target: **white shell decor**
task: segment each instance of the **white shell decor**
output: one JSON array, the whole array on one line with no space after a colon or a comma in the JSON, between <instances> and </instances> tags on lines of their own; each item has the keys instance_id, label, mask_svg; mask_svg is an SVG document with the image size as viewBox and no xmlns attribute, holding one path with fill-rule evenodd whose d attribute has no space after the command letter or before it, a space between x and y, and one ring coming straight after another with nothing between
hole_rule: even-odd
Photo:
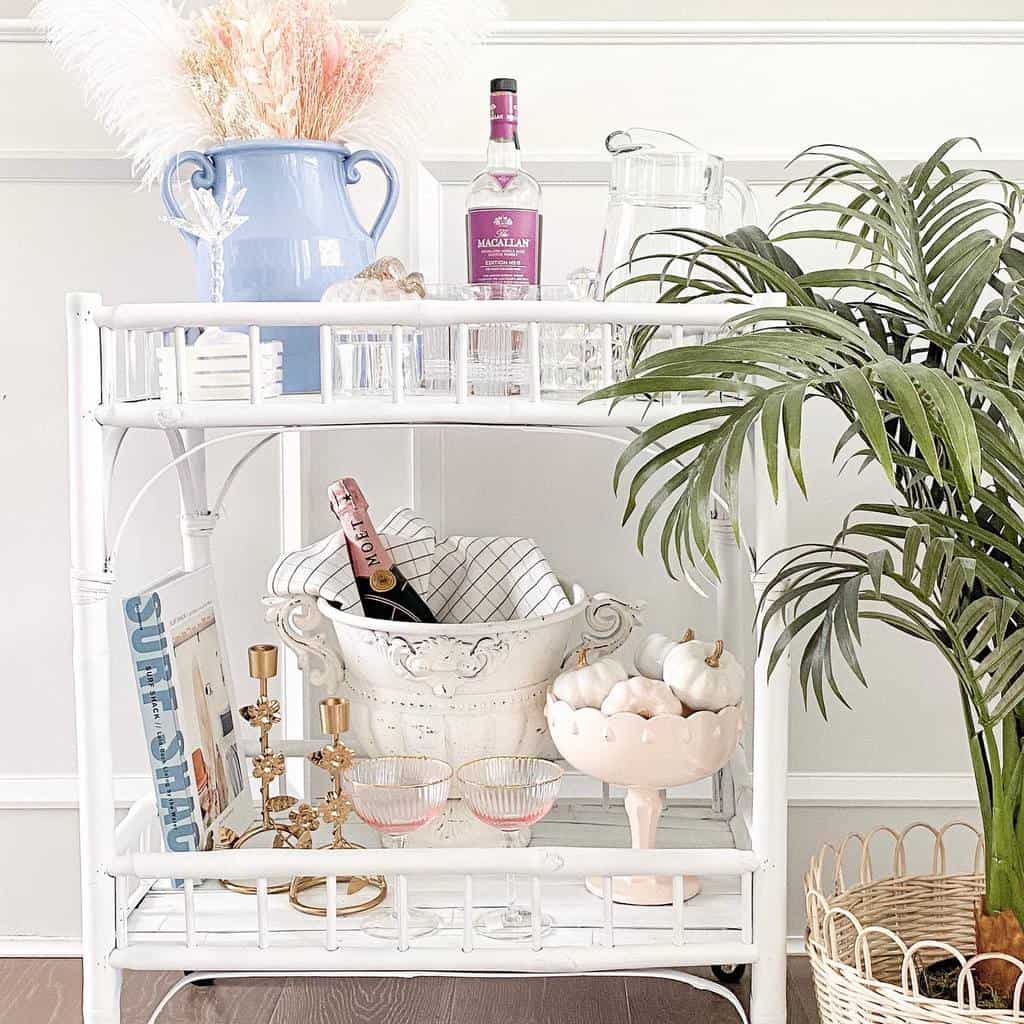
<instances>
[{"instance_id":1,"label":"white shell decor","mask_svg":"<svg viewBox=\"0 0 1024 1024\"><path fill-rule=\"evenodd\" d=\"M712 643L691 640L674 647L665 659L664 680L684 703L692 709L716 711L737 703L742 699L744 686L744 671L738 659L725 649L721 639Z\"/></svg>"},{"instance_id":2,"label":"white shell decor","mask_svg":"<svg viewBox=\"0 0 1024 1024\"><path fill-rule=\"evenodd\" d=\"M654 848L658 817L663 805L661 790L694 782L712 775L725 765L736 751L743 729L743 705L727 707L717 712L698 711L688 716L664 713L648 719L633 713L604 714L600 709L589 707L575 708L549 691L545 712L552 740L563 757L577 769L607 783L628 787L625 802L634 848ZM662 876L631 876L613 878L612 895L616 902L637 905L666 905L672 903L672 880ZM684 881L684 898L689 899L701 889L697 879L687 876ZM603 878L587 879L587 889L599 897L603 892Z\"/></svg>"},{"instance_id":3,"label":"white shell decor","mask_svg":"<svg viewBox=\"0 0 1024 1024\"><path fill-rule=\"evenodd\" d=\"M642 640L637 650L635 662L638 673L642 676L660 680L664 678L663 669L666 658L671 651L681 643L686 643L694 640L694 631L688 628L679 640L674 639L660 633L650 634Z\"/></svg>"},{"instance_id":4,"label":"white shell decor","mask_svg":"<svg viewBox=\"0 0 1024 1024\"><path fill-rule=\"evenodd\" d=\"M679 716L683 714L683 704L663 681L640 676L636 676L615 683L600 706L601 713L606 716L622 713L630 713L648 719L661 715L672 715Z\"/></svg>"},{"instance_id":5,"label":"white shell decor","mask_svg":"<svg viewBox=\"0 0 1024 1024\"><path fill-rule=\"evenodd\" d=\"M603 658L589 664L586 648L578 651L576 667L565 671L556 677L552 685L551 690L555 697L575 708L587 707L599 709L603 702L616 684L627 679L628 673L620 663L610 658Z\"/></svg>"}]
</instances>

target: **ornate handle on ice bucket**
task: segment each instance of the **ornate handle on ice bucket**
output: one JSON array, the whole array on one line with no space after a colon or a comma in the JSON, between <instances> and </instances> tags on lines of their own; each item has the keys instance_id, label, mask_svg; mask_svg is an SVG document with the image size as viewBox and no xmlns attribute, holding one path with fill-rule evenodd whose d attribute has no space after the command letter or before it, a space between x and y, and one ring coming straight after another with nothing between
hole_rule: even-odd
<instances>
[{"instance_id":1,"label":"ornate handle on ice bucket","mask_svg":"<svg viewBox=\"0 0 1024 1024\"><path fill-rule=\"evenodd\" d=\"M646 602L627 602L608 594L601 593L590 597L585 612L585 632L581 635L580 643L567 653L562 663L563 668L575 661L576 652L584 648L593 656L606 656L618 650L628 638L633 628L642 624L642 613Z\"/></svg>"},{"instance_id":2,"label":"ornate handle on ice bucket","mask_svg":"<svg viewBox=\"0 0 1024 1024\"><path fill-rule=\"evenodd\" d=\"M284 644L296 654L300 668L308 674L308 678L312 685L324 687L329 694L339 693L344 673L344 665L339 654L329 643L324 619L316 607L315 599L305 596L263 597L266 620L274 625Z\"/></svg>"},{"instance_id":3,"label":"ornate handle on ice bucket","mask_svg":"<svg viewBox=\"0 0 1024 1024\"><path fill-rule=\"evenodd\" d=\"M399 185L397 172L393 164L383 155L371 150L360 150L344 157L344 171L346 184L355 185L361 180L361 175L356 165L361 162L370 162L379 167L385 175L387 190L383 205L369 232L376 247L394 212L399 194Z\"/></svg>"},{"instance_id":4,"label":"ornate handle on ice bucket","mask_svg":"<svg viewBox=\"0 0 1024 1024\"><path fill-rule=\"evenodd\" d=\"M213 189L216 177L216 168L210 157L200 151L183 151L167 163L161 182L161 196L168 213L174 218L185 219L185 216L173 192L172 186L174 175L183 164L194 163L198 168L191 174L190 183L193 188ZM180 229L181 235L195 247L198 243L198 237Z\"/></svg>"}]
</instances>

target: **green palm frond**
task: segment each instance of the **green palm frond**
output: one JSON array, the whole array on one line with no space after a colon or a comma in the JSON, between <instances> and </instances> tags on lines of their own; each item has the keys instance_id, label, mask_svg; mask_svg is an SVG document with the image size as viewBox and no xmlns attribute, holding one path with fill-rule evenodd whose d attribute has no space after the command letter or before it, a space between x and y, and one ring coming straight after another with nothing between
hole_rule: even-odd
<instances>
[{"instance_id":1,"label":"green palm frond","mask_svg":"<svg viewBox=\"0 0 1024 1024\"><path fill-rule=\"evenodd\" d=\"M619 270L614 291L638 282L660 285L660 302L733 302L747 304L709 344L651 353L654 327L635 327L629 338L629 377L593 395L594 399L684 396L689 405L640 433L619 457L613 480L642 548L653 530L668 572L718 572L711 551L708 511L714 499L726 502L738 541L741 535L741 467L755 437L775 496L787 471L806 494L804 407L813 400L837 409L845 421L832 456L837 467L878 465L895 490L895 501L857 505L834 543L807 545L782 553L760 609L761 643L770 635L769 673L792 648L804 697L826 713L830 697L844 704L849 679L868 680L860 659L862 621L876 621L938 650L956 681L986 830L988 909L1013 908L1024 923L1024 392L1020 386L1024 344L1024 235L1014 232L1021 191L994 171L951 165L950 156L965 139L950 139L902 177L862 150L836 145L815 145L797 156L816 165L783 188L799 195L766 232L749 227L724 235L682 230L666 233L660 256L640 256L659 235L638 240L631 260ZM849 258L833 267L803 269L787 247L824 240L843 248ZM767 291L785 296L785 307L764 308L750 302Z\"/></svg>"}]
</instances>

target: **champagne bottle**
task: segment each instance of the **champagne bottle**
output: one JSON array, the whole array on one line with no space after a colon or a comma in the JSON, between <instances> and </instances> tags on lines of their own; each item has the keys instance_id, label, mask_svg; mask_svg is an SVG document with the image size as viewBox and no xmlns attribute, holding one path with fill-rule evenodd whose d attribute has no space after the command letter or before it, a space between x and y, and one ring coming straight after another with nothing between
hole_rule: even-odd
<instances>
[{"instance_id":1,"label":"champagne bottle","mask_svg":"<svg viewBox=\"0 0 1024 1024\"><path fill-rule=\"evenodd\" d=\"M435 616L395 563L368 515L368 503L354 478L344 478L329 486L328 491L331 508L341 524L363 611L367 617L405 622L437 622Z\"/></svg>"}]
</instances>

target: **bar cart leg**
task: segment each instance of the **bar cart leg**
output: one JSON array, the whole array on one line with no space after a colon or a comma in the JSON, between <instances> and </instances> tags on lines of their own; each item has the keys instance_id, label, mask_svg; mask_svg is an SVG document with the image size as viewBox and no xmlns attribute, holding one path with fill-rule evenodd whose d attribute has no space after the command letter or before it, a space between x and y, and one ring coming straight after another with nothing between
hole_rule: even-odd
<instances>
[{"instance_id":1,"label":"bar cart leg","mask_svg":"<svg viewBox=\"0 0 1024 1024\"><path fill-rule=\"evenodd\" d=\"M113 856L114 818L108 631L108 607L113 578L106 564L103 481L104 475L103 432L91 413L101 394L100 338L92 313L102 302L97 294L71 294L66 307L69 361L69 434L71 534L71 589L73 624L73 662L76 708L82 890L83 974L83 1024L118 1024L121 972L108 962L116 941L114 880L105 870Z\"/></svg>"},{"instance_id":2,"label":"bar cart leg","mask_svg":"<svg viewBox=\"0 0 1024 1024\"><path fill-rule=\"evenodd\" d=\"M781 659L770 681L767 672L769 656L780 629L776 619L767 631L754 663L753 790L751 831L752 849L763 858L763 864L753 875L753 939L760 953L751 976L751 1024L786 1024L786 975L788 803L787 793L789 700L790 686L788 654ZM777 508L772 510L772 498L761 468L756 481L758 519L755 558L756 569L752 578L755 602L760 602L774 573L775 563L765 569L765 560L786 546L786 486L782 480ZM754 462L758 468L765 466L759 449ZM760 621L754 624L760 636Z\"/></svg>"},{"instance_id":3,"label":"bar cart leg","mask_svg":"<svg viewBox=\"0 0 1024 1024\"><path fill-rule=\"evenodd\" d=\"M732 521L727 511L719 507L711 507L711 543L713 556L720 572L720 579L715 592L715 622L714 639L723 639L727 649L739 653L743 648L741 640L733 626L738 617L737 612L740 606L738 595L742 578L735 557L738 551L733 532ZM735 787L731 767L729 763L712 776L712 813L725 820L731 819L735 812ZM716 484L720 492L725 489Z\"/></svg>"}]
</instances>

